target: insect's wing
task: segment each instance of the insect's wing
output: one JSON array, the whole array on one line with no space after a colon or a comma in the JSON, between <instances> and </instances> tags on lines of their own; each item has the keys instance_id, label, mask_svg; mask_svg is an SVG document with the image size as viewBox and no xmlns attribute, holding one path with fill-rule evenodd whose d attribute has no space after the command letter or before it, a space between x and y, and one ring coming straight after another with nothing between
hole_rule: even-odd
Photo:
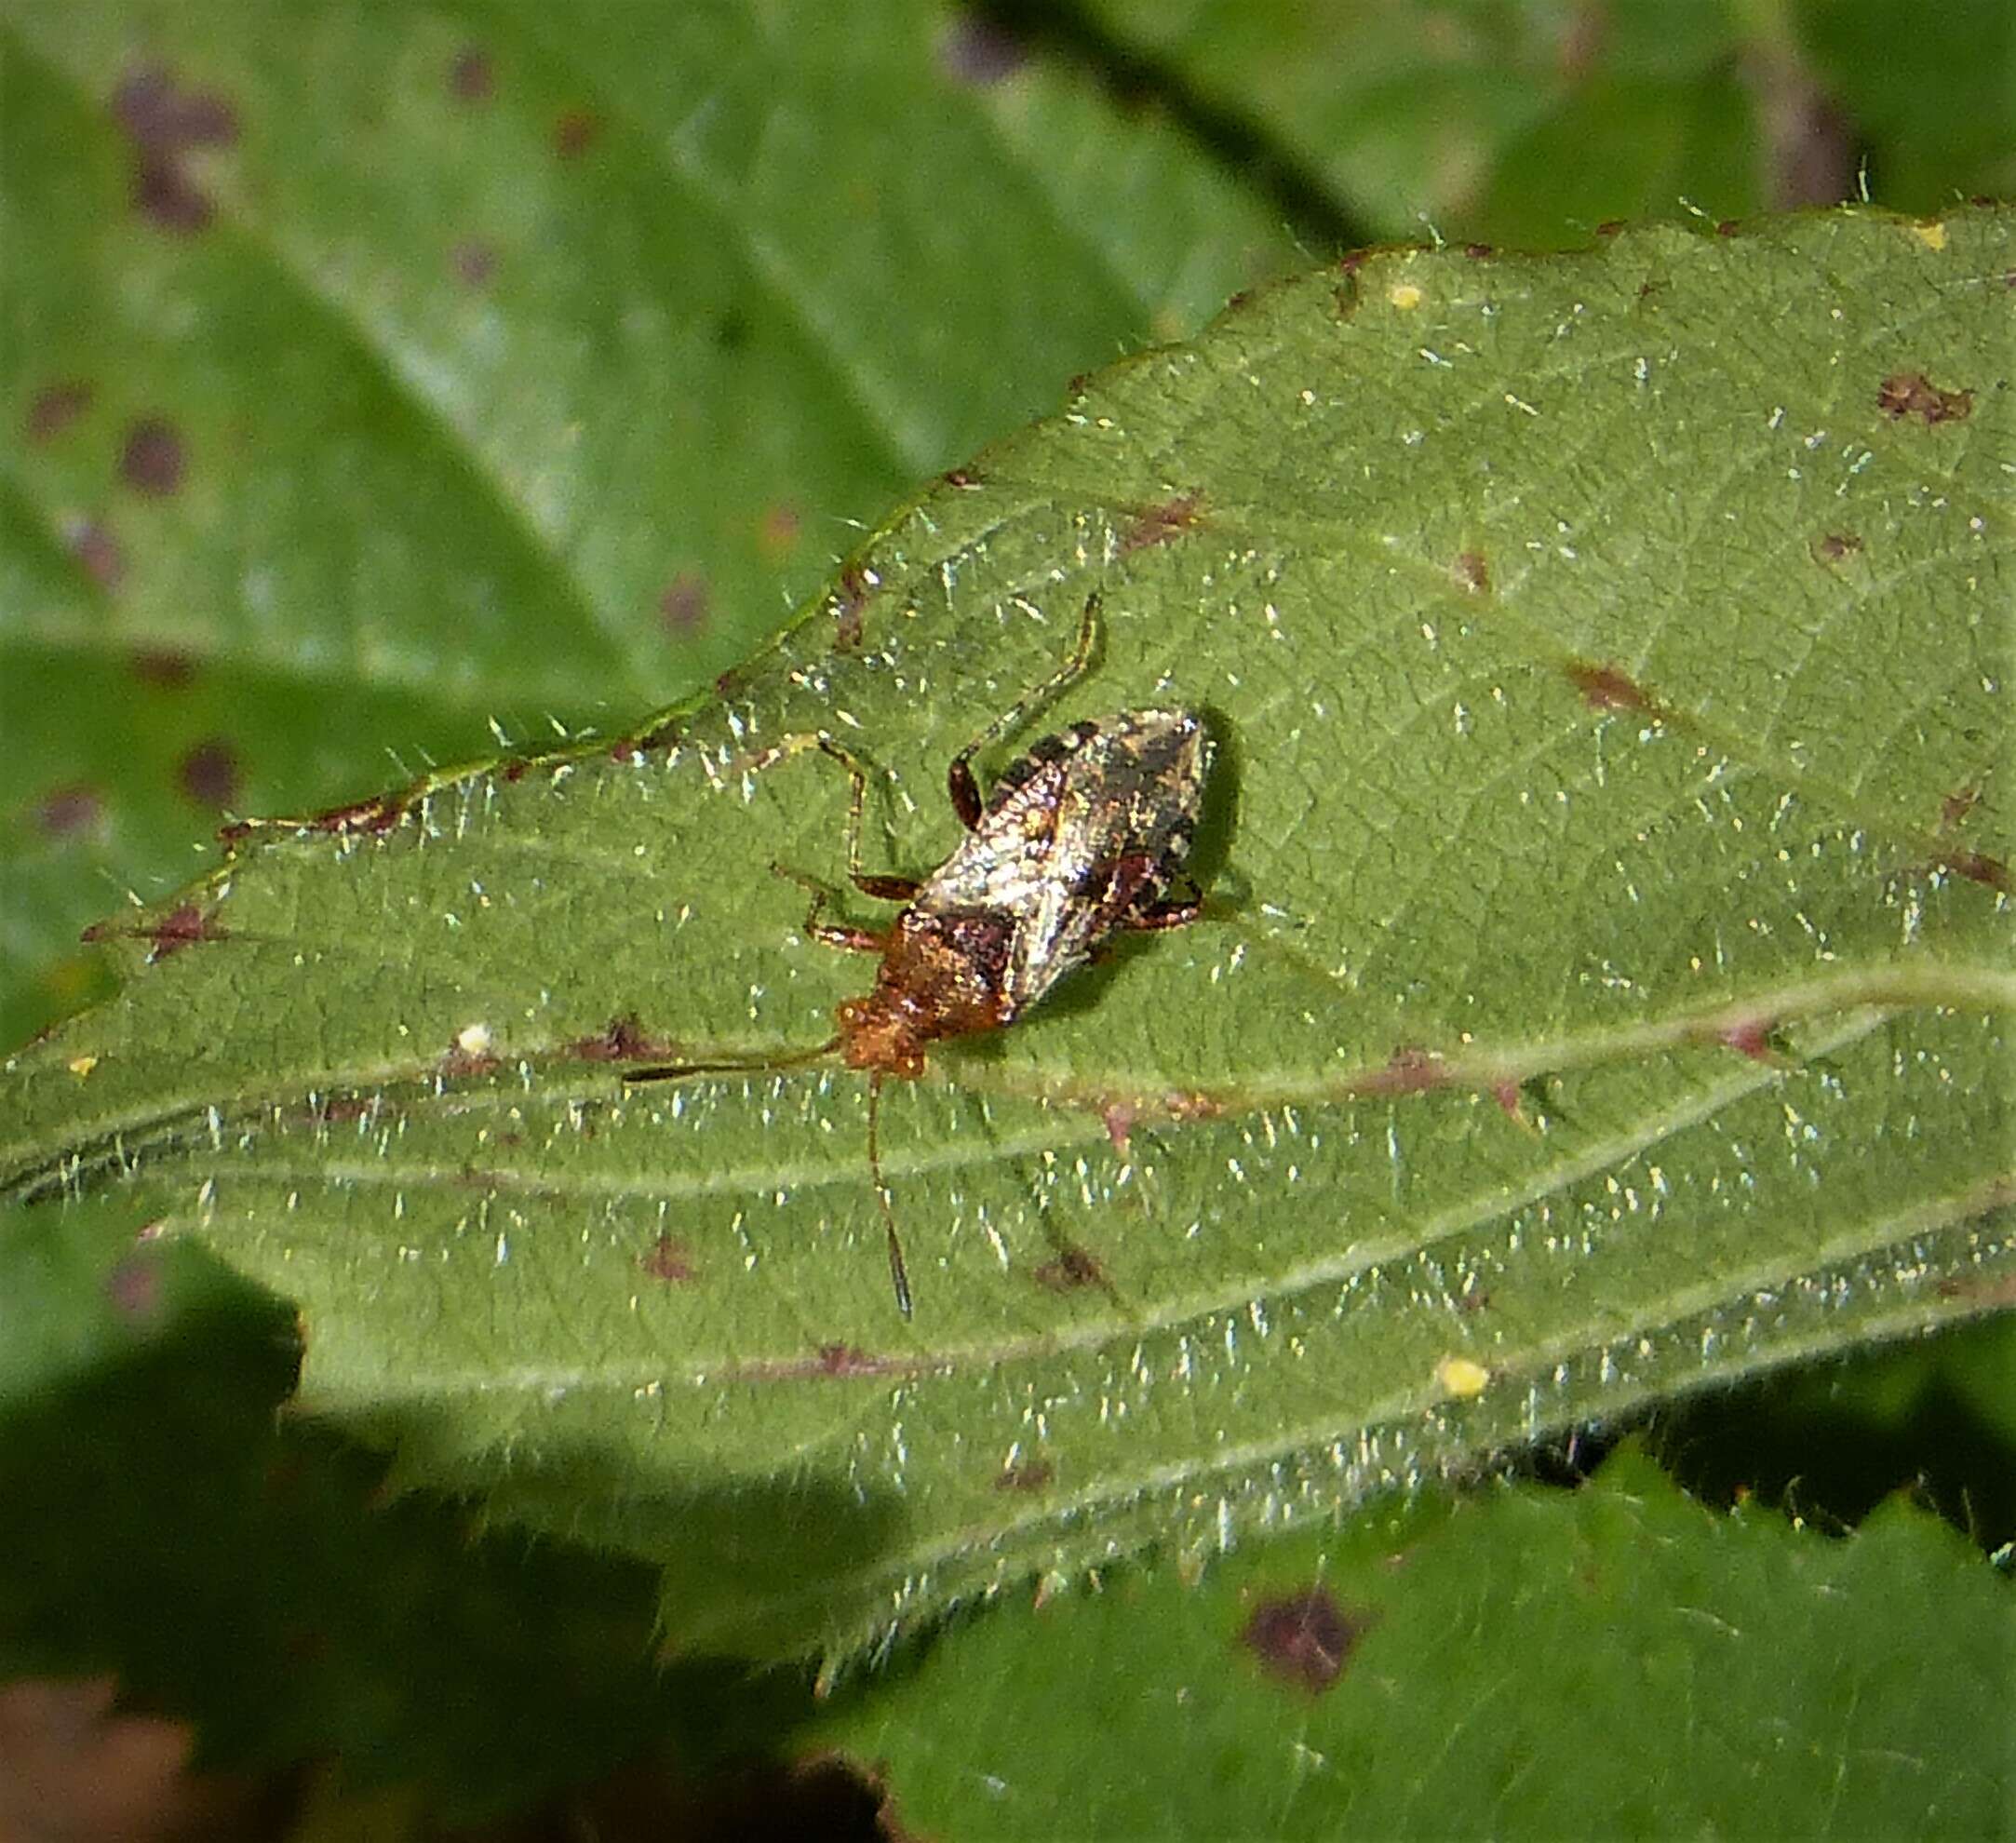
<instances>
[{"instance_id":1,"label":"insect's wing","mask_svg":"<svg viewBox=\"0 0 2016 1843\"><path fill-rule=\"evenodd\" d=\"M1033 1002L1130 915L1152 906L1182 866L1195 825L1206 763L1201 725L1186 712L1131 712L1045 739L1004 774L977 826L920 893L919 906L933 913L990 911L1009 916L1015 923L1002 992L1010 1016Z\"/></svg>"}]
</instances>

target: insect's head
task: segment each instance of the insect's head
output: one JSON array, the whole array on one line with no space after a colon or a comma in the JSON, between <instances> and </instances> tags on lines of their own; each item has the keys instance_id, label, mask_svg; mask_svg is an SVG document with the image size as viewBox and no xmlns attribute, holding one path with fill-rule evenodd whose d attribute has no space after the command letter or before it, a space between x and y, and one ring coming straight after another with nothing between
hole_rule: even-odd
<instances>
[{"instance_id":1,"label":"insect's head","mask_svg":"<svg viewBox=\"0 0 2016 1843\"><path fill-rule=\"evenodd\" d=\"M880 1071L910 1081L921 1075L924 1065L923 1041L917 1032L915 1018L907 1007L892 1001L879 989L867 995L843 1002L834 1011L844 1062L852 1069Z\"/></svg>"}]
</instances>

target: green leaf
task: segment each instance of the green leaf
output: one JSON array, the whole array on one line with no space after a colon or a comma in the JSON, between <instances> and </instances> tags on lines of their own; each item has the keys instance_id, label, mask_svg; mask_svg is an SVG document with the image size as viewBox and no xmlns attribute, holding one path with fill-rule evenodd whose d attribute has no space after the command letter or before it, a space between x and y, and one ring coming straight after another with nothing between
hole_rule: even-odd
<instances>
[{"instance_id":1,"label":"green leaf","mask_svg":"<svg viewBox=\"0 0 2016 1843\"><path fill-rule=\"evenodd\" d=\"M0 1177L29 1196L114 1183L304 1310L303 1404L396 1446L407 1477L483 1493L492 1511L660 1560L673 1648L806 1647L1153 1539L1190 1554L1670 1392L1985 1311L2009 1297L2009 789L1997 777L2009 675L2008 215L1982 209L1928 226L1848 210L1724 239L1654 228L1568 260L1392 251L1271 289L1189 344L1131 360L894 518L816 608L732 689L668 714L642 742L438 776L369 807L254 830L206 883L116 924L129 988L0 1072ZM1059 661L1093 587L1107 609L1101 657L1045 723L1158 700L1201 709L1220 745L1197 863L1212 899L1200 923L1125 946L997 1039L949 1045L883 1098L881 1149L919 1297L911 1324L890 1301L859 1075L802 1067L625 1093L616 1061L773 1054L817 1045L869 969L802 936L802 895L768 868L839 873L846 783L803 739L827 727L874 765L870 868L929 868L958 834L939 789L952 751Z\"/></svg>"},{"instance_id":2,"label":"green leaf","mask_svg":"<svg viewBox=\"0 0 2016 1843\"><path fill-rule=\"evenodd\" d=\"M2016 1614L2008 1589L1948 1527L1900 1502L1840 1542L1765 1513L1713 1514L1687 1501L1642 1455L1625 1451L1577 1493L1519 1487L1468 1505L1430 1500L1226 1557L1196 1586L1168 1568L1120 1569L1100 1588L954 1630L904 1675L827 1723L819 1738L878 1769L903 1834L1015 1837L1299 1836L1577 1837L1751 1835L1766 1810L1774 1833L1796 1837L1997 1835L2016 1789L2009 1726L1982 1714L2003 1704L2016 1661Z\"/></svg>"},{"instance_id":3,"label":"green leaf","mask_svg":"<svg viewBox=\"0 0 2016 1843\"><path fill-rule=\"evenodd\" d=\"M365 794L396 763L463 760L495 747L491 728L549 746L549 721L615 728L740 661L825 579L855 531L919 480L1055 403L1063 379L1149 340L1189 332L1236 288L1292 259L1273 215L1170 130L1050 64L993 62L933 5L677 7L649 26L619 6L568 16L519 0L454 9L7 0L0 7L0 726L9 750L0 819L0 1043L12 1044L93 989L76 935L128 886L158 895L191 874L190 847L232 814L312 808Z\"/></svg>"},{"instance_id":4,"label":"green leaf","mask_svg":"<svg viewBox=\"0 0 2016 1843\"><path fill-rule=\"evenodd\" d=\"M1332 0L1317 7L1169 7L1155 0L1098 0L1094 10L1112 42L1163 86L1233 121L1317 194L1355 215L1361 239L1418 236L1424 221L1455 243L1481 239L1532 249L1580 243L1602 222L1700 211L1713 220L1861 196L1897 209L1935 213L1959 195L2007 196L2016 183L2010 124L2016 24L2002 0L1960 0L1942 8L1936 33L1913 0L1749 0L1736 7L1675 7L1663 0L1612 0L1599 8L1555 6L1547 0Z\"/></svg>"}]
</instances>

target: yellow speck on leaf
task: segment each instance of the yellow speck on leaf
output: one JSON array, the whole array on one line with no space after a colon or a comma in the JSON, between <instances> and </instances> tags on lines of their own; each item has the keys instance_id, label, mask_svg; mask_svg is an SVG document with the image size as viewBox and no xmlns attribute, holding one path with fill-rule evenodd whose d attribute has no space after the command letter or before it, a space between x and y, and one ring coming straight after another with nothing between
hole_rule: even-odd
<instances>
[{"instance_id":1,"label":"yellow speck on leaf","mask_svg":"<svg viewBox=\"0 0 2016 1843\"><path fill-rule=\"evenodd\" d=\"M1413 310L1420 305L1424 297L1419 286L1411 282L1403 281L1392 284L1388 292L1389 302L1395 307L1404 311Z\"/></svg>"},{"instance_id":2,"label":"yellow speck on leaf","mask_svg":"<svg viewBox=\"0 0 2016 1843\"><path fill-rule=\"evenodd\" d=\"M1490 1370L1469 1357L1450 1355L1443 1357L1436 1365L1435 1378L1448 1395L1459 1399L1471 1399L1482 1394L1490 1380Z\"/></svg>"},{"instance_id":3,"label":"yellow speck on leaf","mask_svg":"<svg viewBox=\"0 0 2016 1843\"><path fill-rule=\"evenodd\" d=\"M71 1058L67 1066L72 1073L81 1080L88 1077L97 1065L99 1058L96 1055L83 1054Z\"/></svg>"},{"instance_id":4,"label":"yellow speck on leaf","mask_svg":"<svg viewBox=\"0 0 2016 1843\"><path fill-rule=\"evenodd\" d=\"M1947 230L1942 222L1934 222L1913 225L1914 234L1933 252L1944 251L1947 242Z\"/></svg>"}]
</instances>

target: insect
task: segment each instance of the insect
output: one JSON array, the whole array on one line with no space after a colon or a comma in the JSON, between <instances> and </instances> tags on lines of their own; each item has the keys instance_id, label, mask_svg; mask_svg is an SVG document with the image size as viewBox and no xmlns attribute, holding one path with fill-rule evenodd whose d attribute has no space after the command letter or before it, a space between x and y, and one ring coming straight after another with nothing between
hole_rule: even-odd
<instances>
[{"instance_id":1,"label":"insect","mask_svg":"<svg viewBox=\"0 0 2016 1843\"><path fill-rule=\"evenodd\" d=\"M971 764L980 751L1011 733L1088 669L1097 639L1100 599L1095 591L1085 602L1076 649L1066 665L988 725L951 760L947 789L966 833L939 868L924 879L863 872L860 841L867 774L856 760L825 733L804 740L843 765L852 780L846 848L849 880L864 895L904 905L886 928L871 929L824 921L833 893L819 881L772 866L813 894L804 933L835 948L881 955L873 989L835 1008L836 1035L814 1048L759 1061L673 1065L629 1071L625 1083L638 1084L706 1072L801 1066L837 1053L846 1067L869 1072L868 1157L887 1233L890 1270L900 1312L908 1318L913 1305L894 1209L880 1168L877 1133L882 1080L921 1075L927 1044L1007 1027L1116 933L1175 928L1197 918L1203 898L1193 887L1173 897L1193 841L1211 756L1210 739L1194 713L1165 709L1127 710L1043 737L1004 770L984 800Z\"/></svg>"}]
</instances>

